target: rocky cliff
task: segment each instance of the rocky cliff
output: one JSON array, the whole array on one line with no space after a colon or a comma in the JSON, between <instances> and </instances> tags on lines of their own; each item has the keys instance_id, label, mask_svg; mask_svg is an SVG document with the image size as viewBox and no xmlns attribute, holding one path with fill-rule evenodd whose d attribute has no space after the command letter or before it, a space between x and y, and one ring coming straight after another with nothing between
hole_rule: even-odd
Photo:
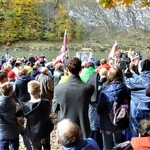
<instances>
[{"instance_id":1,"label":"rocky cliff","mask_svg":"<svg viewBox=\"0 0 150 150\"><path fill-rule=\"evenodd\" d=\"M139 8L138 6L138 2L124 9L118 8L118 7L110 9L99 8L98 4L96 0L64 0L63 2L66 7L69 11L70 18L82 20L83 23L85 27L103 27L107 28L112 27L117 28L117 30L122 30L127 29L125 30L134 29L140 29L148 31L150 31L150 8Z\"/></svg>"}]
</instances>

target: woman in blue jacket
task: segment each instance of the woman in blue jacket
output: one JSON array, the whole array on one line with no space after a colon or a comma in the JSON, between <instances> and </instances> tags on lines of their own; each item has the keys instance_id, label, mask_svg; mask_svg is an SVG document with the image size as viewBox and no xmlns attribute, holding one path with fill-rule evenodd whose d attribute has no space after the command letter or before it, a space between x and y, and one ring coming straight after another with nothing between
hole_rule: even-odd
<instances>
[{"instance_id":1,"label":"woman in blue jacket","mask_svg":"<svg viewBox=\"0 0 150 150\"><path fill-rule=\"evenodd\" d=\"M109 117L109 114L112 108L114 100L115 101L119 103L123 102L125 100L130 101L130 92L128 88L126 86L123 81L123 74L121 69L117 66L113 66L109 71L108 73L107 80L107 84L100 92L100 94L98 104L97 111L100 116L100 130L102 134L103 142L103 149L106 150L112 150L113 146L119 143L123 142L122 135L122 131L125 127L124 128L113 125Z\"/></svg>"}]
</instances>

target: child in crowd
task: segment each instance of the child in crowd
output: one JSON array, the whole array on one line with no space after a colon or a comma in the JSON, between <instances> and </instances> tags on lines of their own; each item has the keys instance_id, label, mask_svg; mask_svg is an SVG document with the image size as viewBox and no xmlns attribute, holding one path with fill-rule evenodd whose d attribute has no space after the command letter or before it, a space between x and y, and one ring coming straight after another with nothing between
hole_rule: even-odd
<instances>
[{"instance_id":1,"label":"child in crowd","mask_svg":"<svg viewBox=\"0 0 150 150\"><path fill-rule=\"evenodd\" d=\"M6 82L2 84L0 88L2 95L0 97L0 150L8 150L10 146L10 149L13 150L18 150L19 146L19 121L21 124L21 118L18 118L17 120L16 113L18 113L19 108L17 104L11 97L11 96L13 92L13 87L11 83L10 82Z\"/></svg>"},{"instance_id":2,"label":"child in crowd","mask_svg":"<svg viewBox=\"0 0 150 150\"><path fill-rule=\"evenodd\" d=\"M30 139L34 150L39 149L37 150L42 150L42 145L44 149L45 150L50 150L50 133L53 129L53 125L49 117L50 111L50 104L48 100L40 98L40 83L37 81L33 80L28 83L28 91L30 95L31 98L30 101L23 103L23 108L24 115L27 119L26 129L25 131L27 135Z\"/></svg>"}]
</instances>

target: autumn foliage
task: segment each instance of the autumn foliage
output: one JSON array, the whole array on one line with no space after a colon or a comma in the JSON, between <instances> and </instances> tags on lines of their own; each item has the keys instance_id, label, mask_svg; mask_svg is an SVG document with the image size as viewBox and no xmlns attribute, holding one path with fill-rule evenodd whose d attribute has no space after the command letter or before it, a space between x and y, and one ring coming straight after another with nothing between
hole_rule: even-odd
<instances>
[{"instance_id":1,"label":"autumn foliage","mask_svg":"<svg viewBox=\"0 0 150 150\"><path fill-rule=\"evenodd\" d=\"M62 38L65 30L67 30L68 37L69 41L74 40L78 40L80 41L82 39L83 27L81 20L73 20L69 17L69 13L67 9L62 5L60 0L53 1L53 3L50 3L50 0L0 0L0 35L0 44L5 44L9 45L14 42L22 40L25 41L42 40L47 41L62 41ZM108 8L112 8L116 6L121 6L119 7L123 8L135 2L135 0L99 0L99 3L101 7ZM142 0L140 4L139 3L140 7L150 7L150 0ZM48 9L52 6L53 6L54 10L52 10Z\"/></svg>"},{"instance_id":2,"label":"autumn foliage","mask_svg":"<svg viewBox=\"0 0 150 150\"><path fill-rule=\"evenodd\" d=\"M126 8L125 7L130 5L134 3L136 0L99 0L99 3L100 7L108 8L108 9L118 6L122 8ZM138 5L140 6L138 7L150 7L150 0L143 0L141 1L140 1Z\"/></svg>"},{"instance_id":3,"label":"autumn foliage","mask_svg":"<svg viewBox=\"0 0 150 150\"><path fill-rule=\"evenodd\" d=\"M45 13L44 12L47 6L52 4L47 3L47 1L31 0L0 0L0 7L1 5L0 12L1 13L0 20L1 24L0 39L0 43L9 45L14 42L22 40L24 41L41 40L54 40L61 41L65 30L67 30L69 40L72 40L80 31L75 27L78 27L78 24L73 22L70 17L69 18L68 12L63 5L59 2L55 4L55 12L54 14L47 17ZM53 13L50 10L49 13Z\"/></svg>"}]
</instances>

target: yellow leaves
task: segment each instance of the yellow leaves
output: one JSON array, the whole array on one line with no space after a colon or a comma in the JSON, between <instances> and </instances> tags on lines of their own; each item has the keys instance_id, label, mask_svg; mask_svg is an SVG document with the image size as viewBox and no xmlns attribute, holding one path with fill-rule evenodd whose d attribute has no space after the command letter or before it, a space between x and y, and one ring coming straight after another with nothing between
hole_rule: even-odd
<instances>
[{"instance_id":1,"label":"yellow leaves","mask_svg":"<svg viewBox=\"0 0 150 150\"><path fill-rule=\"evenodd\" d=\"M120 0L122 1L117 1L116 3L119 7L123 9L127 6L132 4L135 0Z\"/></svg>"},{"instance_id":2,"label":"yellow leaves","mask_svg":"<svg viewBox=\"0 0 150 150\"><path fill-rule=\"evenodd\" d=\"M39 29L40 27L38 23L39 16L36 15L36 8L37 0L7 0L6 2L3 0L2 10L1 8L4 17L2 18L4 18L1 24L2 26L3 36L2 40L0 37L1 42L4 43L10 42L12 41L16 41L20 39L29 39L38 38L40 29ZM7 9L6 7L7 5Z\"/></svg>"},{"instance_id":3,"label":"yellow leaves","mask_svg":"<svg viewBox=\"0 0 150 150\"><path fill-rule=\"evenodd\" d=\"M134 0L100 0L99 3L100 6L106 8L110 9L111 8L116 7L114 6L118 6L123 9L127 6L132 4L136 1ZM142 7L150 7L150 0L142 0L142 1L139 6Z\"/></svg>"},{"instance_id":4,"label":"yellow leaves","mask_svg":"<svg viewBox=\"0 0 150 150\"><path fill-rule=\"evenodd\" d=\"M33 4L34 2L34 5L36 1L34 0L12 0L12 2L14 2L16 4L21 4L19 5L24 4L22 5L27 4Z\"/></svg>"},{"instance_id":5,"label":"yellow leaves","mask_svg":"<svg viewBox=\"0 0 150 150\"><path fill-rule=\"evenodd\" d=\"M102 5L104 6L102 7L110 9L111 8L115 6L111 4L113 3L106 3Z\"/></svg>"},{"instance_id":6,"label":"yellow leaves","mask_svg":"<svg viewBox=\"0 0 150 150\"><path fill-rule=\"evenodd\" d=\"M127 5L133 4L132 3L136 0L124 0L124 1L126 4Z\"/></svg>"},{"instance_id":7,"label":"yellow leaves","mask_svg":"<svg viewBox=\"0 0 150 150\"><path fill-rule=\"evenodd\" d=\"M105 8L108 8L109 9L115 6L116 4L116 0L100 0L99 3L99 5Z\"/></svg>"},{"instance_id":8,"label":"yellow leaves","mask_svg":"<svg viewBox=\"0 0 150 150\"><path fill-rule=\"evenodd\" d=\"M139 5L139 7L150 7L150 0L142 0L142 1Z\"/></svg>"}]
</instances>

